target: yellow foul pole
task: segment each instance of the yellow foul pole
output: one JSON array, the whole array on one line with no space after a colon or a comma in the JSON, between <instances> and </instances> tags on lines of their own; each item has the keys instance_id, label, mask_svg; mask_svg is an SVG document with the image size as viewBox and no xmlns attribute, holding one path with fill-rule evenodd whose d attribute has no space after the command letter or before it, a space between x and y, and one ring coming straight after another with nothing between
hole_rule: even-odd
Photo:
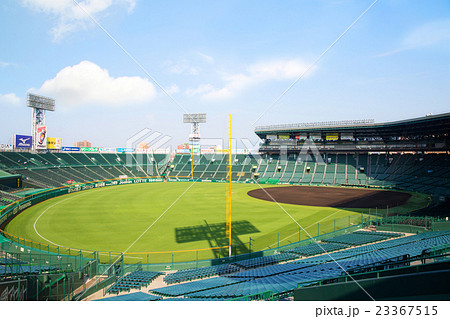
<instances>
[{"instance_id":1,"label":"yellow foul pole","mask_svg":"<svg viewBox=\"0 0 450 319\"><path fill-rule=\"evenodd\" d=\"M194 172L193 157L194 150L193 146L194 148L194 144L192 141L191 146L191 178L194 179Z\"/></svg>"},{"instance_id":2,"label":"yellow foul pole","mask_svg":"<svg viewBox=\"0 0 450 319\"><path fill-rule=\"evenodd\" d=\"M226 236L228 239L229 253L230 258L232 254L231 231L231 214L232 192L232 186L231 182L232 178L232 117L229 113L228 126L228 149L227 178L226 201Z\"/></svg>"}]
</instances>

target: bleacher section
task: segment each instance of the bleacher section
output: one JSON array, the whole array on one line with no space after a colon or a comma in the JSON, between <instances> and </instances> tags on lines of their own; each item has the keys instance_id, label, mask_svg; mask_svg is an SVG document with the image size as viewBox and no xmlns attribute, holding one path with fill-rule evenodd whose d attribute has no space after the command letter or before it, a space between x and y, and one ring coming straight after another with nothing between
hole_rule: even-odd
<instances>
[{"instance_id":1,"label":"bleacher section","mask_svg":"<svg viewBox=\"0 0 450 319\"><path fill-rule=\"evenodd\" d=\"M129 291L132 289L140 289L147 286L155 279L163 273L158 272L148 271L135 271L126 275L118 280L118 281L108 288L107 293L117 294L123 291Z\"/></svg>"},{"instance_id":2,"label":"bleacher section","mask_svg":"<svg viewBox=\"0 0 450 319\"><path fill-rule=\"evenodd\" d=\"M0 265L0 276L8 277L11 276L35 275L44 273L57 270L57 268L53 267L44 266L28 265Z\"/></svg>"},{"instance_id":3,"label":"bleacher section","mask_svg":"<svg viewBox=\"0 0 450 319\"><path fill-rule=\"evenodd\" d=\"M401 234L393 233L371 232L363 231L355 232L348 234L343 235L323 240L326 242L342 244L350 246L356 246L375 242L383 240L394 237L399 237Z\"/></svg>"},{"instance_id":4,"label":"bleacher section","mask_svg":"<svg viewBox=\"0 0 450 319\"><path fill-rule=\"evenodd\" d=\"M310 256L322 253L329 252L346 248L350 247L349 246L345 244L337 243L322 243L319 245L318 245L314 243L311 244L294 248L287 251L289 252L297 254L301 256Z\"/></svg>"},{"instance_id":5,"label":"bleacher section","mask_svg":"<svg viewBox=\"0 0 450 319\"><path fill-rule=\"evenodd\" d=\"M312 157L306 162L298 162L293 154L283 160L277 155L267 156L245 155L233 155L232 180L242 182L252 182L256 180L260 183L272 183L314 185L343 185L365 187L382 187L402 189L437 195L450 196L450 168L448 156L444 154L379 154L324 154L324 162L314 162ZM38 188L44 188L62 186L68 181L82 182L117 178L121 176L138 177L159 176L164 172L167 177L174 179L191 178L191 155L176 155L171 162L168 154L154 154L66 153L44 153L34 154L30 153L0 152L0 165L5 172L24 176L24 181ZM226 180L227 174L227 156L223 154L202 154L193 157L194 178L216 181Z\"/></svg>"},{"instance_id":6,"label":"bleacher section","mask_svg":"<svg viewBox=\"0 0 450 319\"><path fill-rule=\"evenodd\" d=\"M191 281L197 279L205 278L217 275L222 275L232 273L240 270L240 268L235 265L231 264L224 265L216 265L207 267L191 269L176 271L178 272L171 273L164 277L164 281L168 284L177 283L185 281Z\"/></svg>"},{"instance_id":7,"label":"bleacher section","mask_svg":"<svg viewBox=\"0 0 450 319\"><path fill-rule=\"evenodd\" d=\"M267 265L276 264L290 260L296 259L297 257L296 255L289 253L279 253L281 254L277 254L269 256L258 257L241 261L235 262L235 264L245 269L246 269L265 266Z\"/></svg>"},{"instance_id":8,"label":"bleacher section","mask_svg":"<svg viewBox=\"0 0 450 319\"><path fill-rule=\"evenodd\" d=\"M112 302L119 301L153 301L162 300L162 298L158 296L153 295L142 292L134 292L136 293L132 293L118 296L104 298L96 300L97 301L114 301Z\"/></svg>"},{"instance_id":9,"label":"bleacher section","mask_svg":"<svg viewBox=\"0 0 450 319\"><path fill-rule=\"evenodd\" d=\"M34 187L39 188L59 187L67 183L67 181L81 182L85 182L97 180L114 179L124 175L131 177L138 177L159 176L159 171L164 168L168 161L168 154L131 154L127 158L127 154L77 153L52 153L0 152L0 164L5 170L15 174L19 174L23 176L25 182Z\"/></svg>"},{"instance_id":10,"label":"bleacher section","mask_svg":"<svg viewBox=\"0 0 450 319\"><path fill-rule=\"evenodd\" d=\"M0 206L6 206L21 198L22 197L20 197L8 192L0 190Z\"/></svg>"},{"instance_id":11,"label":"bleacher section","mask_svg":"<svg viewBox=\"0 0 450 319\"><path fill-rule=\"evenodd\" d=\"M245 269L217 277L152 289L148 291L153 294L165 297L182 297L188 300L223 300L264 293L269 291L274 295L282 296L291 293L295 288L309 285L329 278L333 278L364 269L384 269L390 268L392 263L403 264L410 258L421 258L422 254L426 251L440 245L450 245L450 231L430 232L398 238L401 234L389 232L376 232L358 231L348 234L329 239L328 243L322 244L323 248L314 251L310 245L291 249L290 252L302 255L309 255L320 254L316 256L247 270ZM359 244L363 240L354 240L356 235L359 239L368 238L369 234L373 237L388 240L358 247L348 248L354 244ZM340 251L327 254L323 254L324 249L329 251L334 250ZM347 244L336 244L344 240ZM239 261L232 264L239 265ZM371 238L374 242L377 238Z\"/></svg>"},{"instance_id":12,"label":"bleacher section","mask_svg":"<svg viewBox=\"0 0 450 319\"><path fill-rule=\"evenodd\" d=\"M311 161L307 162L299 162L291 155L285 160L279 159L277 155L257 157L246 155L236 155L233 161L233 172L232 179L239 182L257 180L260 184L269 183L316 185L336 185L366 187L382 187L403 189L439 195L450 196L450 168L446 154L387 155L347 154L331 154L324 156L324 163ZM226 168L226 157L221 154L215 154L206 159L205 154L194 160L194 177L209 180L223 180L227 177ZM190 155L175 155L169 177L190 177L191 172Z\"/></svg>"}]
</instances>

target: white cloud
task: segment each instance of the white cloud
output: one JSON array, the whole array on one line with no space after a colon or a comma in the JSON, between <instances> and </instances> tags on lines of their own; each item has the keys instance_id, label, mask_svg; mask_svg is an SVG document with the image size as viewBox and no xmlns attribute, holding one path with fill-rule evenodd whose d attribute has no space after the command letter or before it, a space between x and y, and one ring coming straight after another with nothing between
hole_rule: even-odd
<instances>
[{"instance_id":1,"label":"white cloud","mask_svg":"<svg viewBox=\"0 0 450 319\"><path fill-rule=\"evenodd\" d=\"M293 80L297 78L307 70L309 64L297 59L292 59L290 60L276 60L264 61L253 64L248 67L245 73L228 74L222 75L222 81L224 82L224 86L220 88L217 88L210 84L203 84L194 89L188 89L185 93L190 96L201 94L203 99L223 99L230 98L236 95L240 92L246 89L268 81L274 81ZM309 76L313 70L304 75Z\"/></svg>"},{"instance_id":2,"label":"white cloud","mask_svg":"<svg viewBox=\"0 0 450 319\"><path fill-rule=\"evenodd\" d=\"M445 19L427 23L420 26L414 29L405 36L401 42L400 46L396 49L379 55L380 56L387 56L401 52L421 48L428 47L442 43L450 43L450 19Z\"/></svg>"},{"instance_id":3,"label":"white cloud","mask_svg":"<svg viewBox=\"0 0 450 319\"><path fill-rule=\"evenodd\" d=\"M104 13L114 6L120 5L125 6L128 12L131 12L134 8L136 4L136 0L78 0L78 5L72 0L22 0L22 5L36 12L41 12L45 14L53 16L58 20L57 25L52 28L51 30L54 40L58 40L62 38L67 34L81 29L85 29L89 26L93 24L89 15L96 17L101 13Z\"/></svg>"},{"instance_id":4,"label":"white cloud","mask_svg":"<svg viewBox=\"0 0 450 319\"><path fill-rule=\"evenodd\" d=\"M200 69L197 67L191 65L184 59L183 59L179 61L174 63L175 62L166 62L165 64L168 69L168 73L179 75L183 74L192 75L197 75L200 73Z\"/></svg>"},{"instance_id":5,"label":"white cloud","mask_svg":"<svg viewBox=\"0 0 450 319\"><path fill-rule=\"evenodd\" d=\"M208 63L212 64L215 61L214 58L208 55L204 54L200 52L198 52L198 54L202 59Z\"/></svg>"},{"instance_id":6,"label":"white cloud","mask_svg":"<svg viewBox=\"0 0 450 319\"><path fill-rule=\"evenodd\" d=\"M187 89L185 92L185 94L189 96L193 96L210 92L214 90L214 86L213 86L209 84L203 84L194 89Z\"/></svg>"},{"instance_id":7,"label":"white cloud","mask_svg":"<svg viewBox=\"0 0 450 319\"><path fill-rule=\"evenodd\" d=\"M0 68L5 68L11 66L12 66L16 67L17 65L13 63L8 62L0 61Z\"/></svg>"},{"instance_id":8,"label":"white cloud","mask_svg":"<svg viewBox=\"0 0 450 319\"><path fill-rule=\"evenodd\" d=\"M152 83L147 79L135 76L131 77L124 76L115 78L110 76L108 71L89 61L83 61L76 65L66 67L57 73L54 78L46 81L36 93L46 95L56 99L57 105L66 108L70 108L86 106L100 106L123 107L147 102L153 99L156 95L155 89Z\"/></svg>"},{"instance_id":9,"label":"white cloud","mask_svg":"<svg viewBox=\"0 0 450 319\"><path fill-rule=\"evenodd\" d=\"M9 107L14 106L12 107L20 106L21 102L21 99L13 93L10 93L6 94L0 94L0 107L5 107L3 106Z\"/></svg>"},{"instance_id":10,"label":"white cloud","mask_svg":"<svg viewBox=\"0 0 450 319\"><path fill-rule=\"evenodd\" d=\"M180 90L178 86L179 85L174 84L170 86L166 88L165 87L165 91L170 95L178 93Z\"/></svg>"}]
</instances>

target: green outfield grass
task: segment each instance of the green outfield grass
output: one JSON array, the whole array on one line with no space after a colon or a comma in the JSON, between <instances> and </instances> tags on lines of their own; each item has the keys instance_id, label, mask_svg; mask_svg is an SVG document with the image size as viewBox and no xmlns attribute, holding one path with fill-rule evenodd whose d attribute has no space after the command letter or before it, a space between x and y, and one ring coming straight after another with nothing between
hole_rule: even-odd
<instances>
[{"instance_id":1,"label":"green outfield grass","mask_svg":"<svg viewBox=\"0 0 450 319\"><path fill-rule=\"evenodd\" d=\"M129 252L137 261L168 262L172 261L172 253L162 253L140 254L136 252L149 252L193 250L189 252L176 252L173 258L177 261L194 260L198 254L200 259L204 259L217 257L217 251L203 250L212 247L223 246L227 244L225 236L225 183L193 183L188 182L166 183L135 184L94 189L66 195L40 203L24 211L11 221L5 229L8 233L40 243L93 251ZM249 184L233 184L232 218L233 222L233 245L237 246L237 254L248 252L249 238L252 237L252 251L277 247L279 237L281 246L299 240L299 228L294 219L312 236L347 227L349 223L356 224L360 222L362 210L354 210L281 204L286 213L277 204L250 197L247 192L260 186ZM411 200L423 206L423 202L414 196ZM309 236L302 231L300 239L305 239Z\"/></svg>"}]
</instances>

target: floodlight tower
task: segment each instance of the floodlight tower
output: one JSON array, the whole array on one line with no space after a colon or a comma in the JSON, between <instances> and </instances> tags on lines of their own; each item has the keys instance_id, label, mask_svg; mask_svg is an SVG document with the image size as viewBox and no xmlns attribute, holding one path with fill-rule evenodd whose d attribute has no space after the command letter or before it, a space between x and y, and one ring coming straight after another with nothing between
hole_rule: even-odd
<instances>
[{"instance_id":1,"label":"floodlight tower","mask_svg":"<svg viewBox=\"0 0 450 319\"><path fill-rule=\"evenodd\" d=\"M46 135L47 130L45 124L45 119L46 111L55 111L55 100L51 98L45 97L39 95L28 93L27 96L27 107L32 107L32 114L31 133L33 141L33 146L32 148L34 151L39 148L44 149L46 148Z\"/></svg>"},{"instance_id":2,"label":"floodlight tower","mask_svg":"<svg viewBox=\"0 0 450 319\"><path fill-rule=\"evenodd\" d=\"M199 153L200 143L200 139L199 124L202 123L206 123L206 113L193 113L191 114L184 114L183 117L183 123L191 123L191 132L189 136L189 140L191 145L191 175L192 179L194 177L193 170L193 163L194 145L197 148Z\"/></svg>"}]
</instances>

